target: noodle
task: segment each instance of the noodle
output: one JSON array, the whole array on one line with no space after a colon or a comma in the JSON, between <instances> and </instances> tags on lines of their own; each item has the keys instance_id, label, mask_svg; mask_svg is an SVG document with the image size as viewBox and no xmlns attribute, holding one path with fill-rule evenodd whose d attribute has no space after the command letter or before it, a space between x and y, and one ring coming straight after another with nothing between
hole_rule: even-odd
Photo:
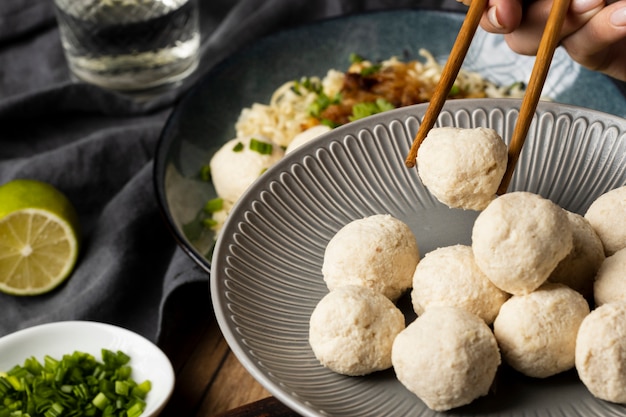
<instances>
[{"instance_id":1,"label":"noodle","mask_svg":"<svg viewBox=\"0 0 626 417\"><path fill-rule=\"evenodd\" d=\"M310 109L318 96L317 92L300 88L297 94L294 90L297 85L297 81L289 81L280 86L273 94L268 104L254 103L251 107L243 109L235 125L237 136L243 136L256 134L265 136L280 146L287 147L295 136L308 128L320 123L320 120L311 116ZM395 56L381 62L377 71L383 75L393 71L397 74L405 72L405 79L395 80L397 89L413 83L419 86L419 99L413 99L409 104L428 101L432 95L440 79L443 68L429 51L420 48L419 53L424 62L415 60L404 63ZM478 97L521 97L524 92L522 83L505 87L499 86L485 79L478 73L461 69L455 83L456 88L463 93L457 98ZM346 73L331 68L324 78L313 77L307 78L310 83L321 85L322 92L328 97L335 97L342 91L346 74L360 74L365 69L370 69L377 65L370 61L364 60L352 64ZM404 85L397 85L402 80Z\"/></svg>"},{"instance_id":2,"label":"noodle","mask_svg":"<svg viewBox=\"0 0 626 417\"><path fill-rule=\"evenodd\" d=\"M404 62L395 57L376 63L356 57L351 57L352 63L346 73L331 68L324 77L304 77L300 80L286 82L276 89L267 104L255 103L242 110L235 125L237 138L260 137L286 149L295 138L300 135L294 146L303 138L300 134L309 128L322 124L335 127L353 120L393 108L429 101L433 94L441 77L443 66L438 63L429 51L421 49L418 54L424 59ZM521 97L524 92L522 83L507 87L501 87L483 78L480 74L461 69L448 98L489 97ZM224 201L224 209L212 214L207 224L215 233L219 232L234 201Z\"/></svg>"}]
</instances>

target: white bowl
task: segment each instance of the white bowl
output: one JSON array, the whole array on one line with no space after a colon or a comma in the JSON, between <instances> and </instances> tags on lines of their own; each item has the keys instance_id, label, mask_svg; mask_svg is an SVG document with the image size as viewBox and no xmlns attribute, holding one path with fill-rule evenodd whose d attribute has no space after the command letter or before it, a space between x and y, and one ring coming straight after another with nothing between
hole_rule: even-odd
<instances>
[{"instance_id":1,"label":"white bowl","mask_svg":"<svg viewBox=\"0 0 626 417\"><path fill-rule=\"evenodd\" d=\"M162 411L173 391L175 379L173 368L167 356L155 345L147 339L129 330L108 324L88 321L66 321L40 325L18 331L0 338L0 371L6 372L16 365L23 365L25 358L34 357L41 361L46 354L58 360L64 355L79 351L91 354L98 360L102 360L101 353L102 348L114 351L121 351L130 356L130 363L133 379L140 383L150 379L152 387L146 398L147 405L141 417L155 417Z\"/></svg>"}]
</instances>

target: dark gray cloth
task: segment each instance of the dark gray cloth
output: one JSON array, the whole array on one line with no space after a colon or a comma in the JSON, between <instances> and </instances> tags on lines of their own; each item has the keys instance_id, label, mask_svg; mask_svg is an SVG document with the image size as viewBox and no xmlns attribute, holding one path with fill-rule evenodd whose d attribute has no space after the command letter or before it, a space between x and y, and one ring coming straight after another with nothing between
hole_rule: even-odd
<instances>
[{"instance_id":1,"label":"dark gray cloth","mask_svg":"<svg viewBox=\"0 0 626 417\"><path fill-rule=\"evenodd\" d=\"M138 100L72 80L63 55L53 8L53 0L1 0L0 5L0 184L16 178L32 178L51 183L67 195L78 211L82 228L82 246L79 260L71 277L63 286L47 294L33 297L19 297L1 294L0 336L34 324L73 319L102 321L126 327L158 342L181 314L178 310L185 303L170 303L173 294L184 300L184 291L206 291L205 303L210 303L207 273L195 264L176 244L160 214L153 187L153 159L160 132L178 99L216 64L245 45L272 32L312 20L384 8L436 7L437 1L328 0L201 0L202 55L199 69L179 88L148 100ZM459 7L455 0L444 0L443 8Z\"/></svg>"}]
</instances>

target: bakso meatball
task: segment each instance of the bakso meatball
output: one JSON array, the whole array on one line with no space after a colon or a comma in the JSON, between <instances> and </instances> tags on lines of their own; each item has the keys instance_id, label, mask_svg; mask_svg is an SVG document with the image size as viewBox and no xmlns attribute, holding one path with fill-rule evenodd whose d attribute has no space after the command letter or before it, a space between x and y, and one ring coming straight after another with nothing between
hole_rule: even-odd
<instances>
[{"instance_id":1,"label":"bakso meatball","mask_svg":"<svg viewBox=\"0 0 626 417\"><path fill-rule=\"evenodd\" d=\"M424 258L418 263L413 278L413 286L411 297L414 310L419 315L429 308L437 306L454 306L462 308L478 316L490 325L497 315L501 305L509 298L509 294L496 287L476 265L471 247L464 245L455 245L436 249L426 254Z\"/></svg>"},{"instance_id":2,"label":"bakso meatball","mask_svg":"<svg viewBox=\"0 0 626 417\"><path fill-rule=\"evenodd\" d=\"M317 304L310 318L309 341L315 355L322 365L338 373L351 376L364 375L391 367L391 348L396 335L405 328L405 320L401 311L385 296L368 288L360 286L344 286L331 291Z\"/></svg>"},{"instance_id":3,"label":"bakso meatball","mask_svg":"<svg viewBox=\"0 0 626 417\"><path fill-rule=\"evenodd\" d=\"M579 292L589 300L593 300L593 292L594 278L605 257L602 242L589 222L582 216L578 214L566 211L571 227L573 235L573 248L570 252L557 266L550 276L548 280L552 282L565 284Z\"/></svg>"},{"instance_id":4,"label":"bakso meatball","mask_svg":"<svg viewBox=\"0 0 626 417\"><path fill-rule=\"evenodd\" d=\"M497 317L494 322L494 333L504 360L513 368L529 377L545 378L570 369L574 366L576 338L580 325L589 312L589 305L580 293L562 284L547 283L535 291L527 295L513 296L503 304Z\"/></svg>"},{"instance_id":5,"label":"bakso meatball","mask_svg":"<svg viewBox=\"0 0 626 417\"><path fill-rule=\"evenodd\" d=\"M475 315L457 307L434 307L426 311L397 335L392 347L392 363L398 379L406 388L417 396L432 410L443 411L471 403L477 398L488 394L501 361L497 343L491 330L484 321Z\"/></svg>"},{"instance_id":6,"label":"bakso meatball","mask_svg":"<svg viewBox=\"0 0 626 417\"><path fill-rule=\"evenodd\" d=\"M578 374L582 382L595 397L612 402L626 404L626 356L626 302L616 302L603 305L592 311L583 321L578 332L576 344L575 363Z\"/></svg>"},{"instance_id":7,"label":"bakso meatball","mask_svg":"<svg viewBox=\"0 0 626 417\"><path fill-rule=\"evenodd\" d=\"M605 253L608 257L621 249L626 247L626 186L614 189L602 195L593 202L585 214L585 218L589 221L599 236L604 246Z\"/></svg>"},{"instance_id":8,"label":"bakso meatball","mask_svg":"<svg viewBox=\"0 0 626 417\"><path fill-rule=\"evenodd\" d=\"M286 148L285 153L287 154L299 147L325 133L331 130L331 128L325 125L316 125L296 135Z\"/></svg>"},{"instance_id":9,"label":"bakso meatball","mask_svg":"<svg viewBox=\"0 0 626 417\"><path fill-rule=\"evenodd\" d=\"M418 246L414 235L407 224L387 214L379 214L352 221L340 229L329 242L325 250L322 268L322 273L327 286L331 290L346 285L362 285L378 291L393 301L397 300L412 284L412 277L420 256Z\"/></svg>"},{"instance_id":10,"label":"bakso meatball","mask_svg":"<svg viewBox=\"0 0 626 417\"><path fill-rule=\"evenodd\" d=\"M234 138L220 148L213 156L210 161L211 180L219 197L231 202L237 201L253 182L264 172L284 156L284 150L279 146L273 143L268 139L259 135Z\"/></svg>"},{"instance_id":11,"label":"bakso meatball","mask_svg":"<svg viewBox=\"0 0 626 417\"><path fill-rule=\"evenodd\" d=\"M559 262L569 254L573 247L573 239L570 223L564 210L549 200L529 192L511 192L498 197L483 211L478 216L472 229L472 248L477 265L497 287L512 294L522 295L533 291L546 281Z\"/></svg>"},{"instance_id":12,"label":"bakso meatball","mask_svg":"<svg viewBox=\"0 0 626 417\"><path fill-rule=\"evenodd\" d=\"M594 281L594 299L597 306L616 301L626 301L626 247L616 252L612 255L606 258L599 269Z\"/></svg>"},{"instance_id":13,"label":"bakso meatball","mask_svg":"<svg viewBox=\"0 0 626 417\"><path fill-rule=\"evenodd\" d=\"M416 160L419 175L423 183L438 200L450 207L477 210L482 210L493 200L506 169L507 161L507 146L495 130L486 128L468 129L449 127L431 129L427 136L420 146Z\"/></svg>"}]
</instances>

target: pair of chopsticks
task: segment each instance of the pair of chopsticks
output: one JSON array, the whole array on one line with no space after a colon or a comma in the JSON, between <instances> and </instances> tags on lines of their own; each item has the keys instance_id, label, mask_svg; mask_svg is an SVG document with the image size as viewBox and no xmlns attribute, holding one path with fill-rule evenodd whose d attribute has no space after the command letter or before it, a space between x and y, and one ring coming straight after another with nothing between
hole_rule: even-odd
<instances>
[{"instance_id":1,"label":"pair of chopsticks","mask_svg":"<svg viewBox=\"0 0 626 417\"><path fill-rule=\"evenodd\" d=\"M507 168L497 192L498 196L506 193L530 126L540 97L555 50L558 45L560 32L571 0L554 0L539 46L536 58L527 87L520 107L519 116L514 128L509 147ZM415 166L418 148L434 125L454 83L487 4L489 0L472 0L456 40L450 53L450 57L445 65L439 82L431 99L428 107L405 162L406 166L410 168Z\"/></svg>"}]
</instances>

